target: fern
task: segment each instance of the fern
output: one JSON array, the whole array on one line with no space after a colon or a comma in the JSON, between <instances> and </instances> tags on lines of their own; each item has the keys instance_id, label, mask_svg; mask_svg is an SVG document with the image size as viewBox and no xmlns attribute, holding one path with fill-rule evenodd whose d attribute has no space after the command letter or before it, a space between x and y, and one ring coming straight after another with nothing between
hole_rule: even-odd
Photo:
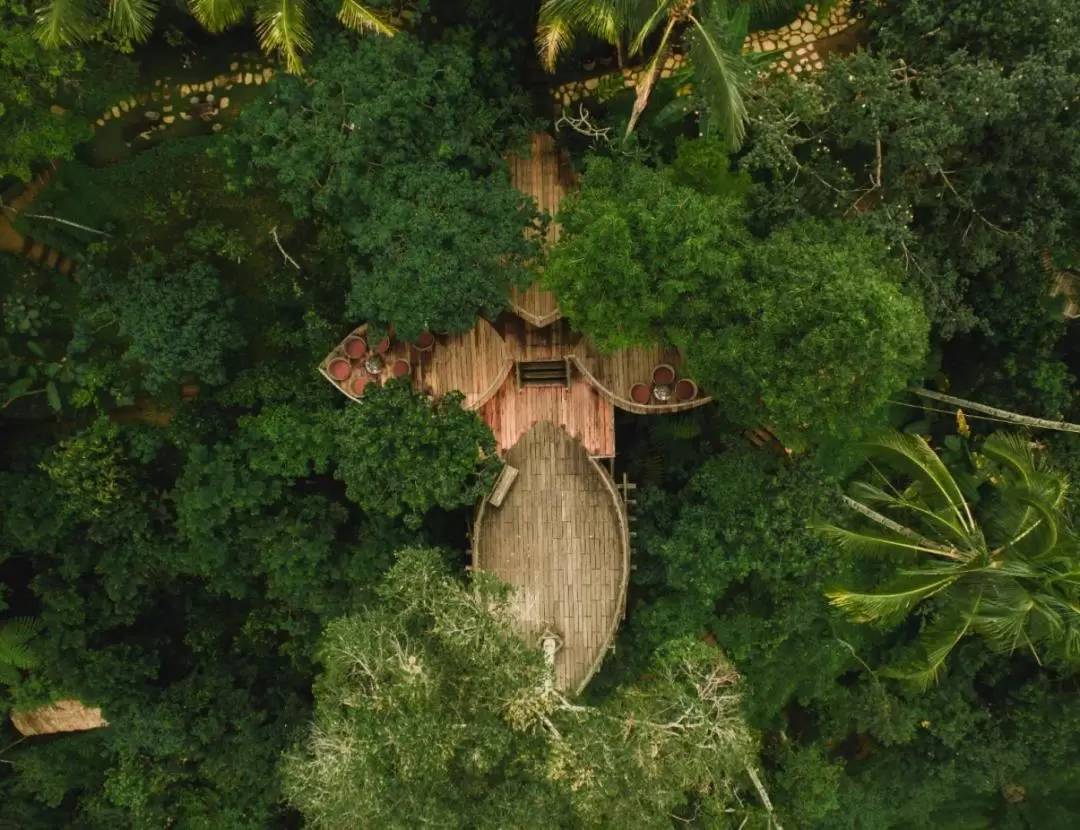
<instances>
[{"instance_id":1,"label":"fern","mask_svg":"<svg viewBox=\"0 0 1080 830\"><path fill-rule=\"evenodd\" d=\"M0 678L9 683L12 676L17 677L15 670L33 668L36 664L36 659L28 644L38 631L38 622L32 617L15 617L0 624Z\"/></svg>"}]
</instances>

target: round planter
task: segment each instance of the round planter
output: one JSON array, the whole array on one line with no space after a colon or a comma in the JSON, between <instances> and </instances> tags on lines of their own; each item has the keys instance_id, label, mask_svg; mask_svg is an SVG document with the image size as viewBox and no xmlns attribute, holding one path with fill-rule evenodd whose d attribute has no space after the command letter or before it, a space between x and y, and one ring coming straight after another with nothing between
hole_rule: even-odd
<instances>
[{"instance_id":1,"label":"round planter","mask_svg":"<svg viewBox=\"0 0 1080 830\"><path fill-rule=\"evenodd\" d=\"M368 350L366 341L363 337L357 336L350 336L344 342L344 350L346 354L350 359L357 360L364 358Z\"/></svg>"},{"instance_id":2,"label":"round planter","mask_svg":"<svg viewBox=\"0 0 1080 830\"><path fill-rule=\"evenodd\" d=\"M332 378L340 382L346 380L352 371L350 362L346 359L338 358L331 361L328 366L328 372Z\"/></svg>"},{"instance_id":3,"label":"round planter","mask_svg":"<svg viewBox=\"0 0 1080 830\"><path fill-rule=\"evenodd\" d=\"M673 383L675 379L675 370L671 365L665 364L660 364L653 368L652 379L653 383L659 385L669 385Z\"/></svg>"},{"instance_id":4,"label":"round planter","mask_svg":"<svg viewBox=\"0 0 1080 830\"><path fill-rule=\"evenodd\" d=\"M674 390L676 399L680 401L688 401L694 399L698 393L698 388L696 383L692 380L684 378L679 380L676 384Z\"/></svg>"},{"instance_id":5,"label":"round planter","mask_svg":"<svg viewBox=\"0 0 1080 830\"><path fill-rule=\"evenodd\" d=\"M388 336L382 338L378 343L375 348L375 350L378 354L383 355L389 350L390 346L390 339Z\"/></svg>"},{"instance_id":6,"label":"round planter","mask_svg":"<svg viewBox=\"0 0 1080 830\"><path fill-rule=\"evenodd\" d=\"M403 378L410 374L411 368L409 361L402 359L398 359L392 364L391 371L393 378Z\"/></svg>"},{"instance_id":7,"label":"round planter","mask_svg":"<svg viewBox=\"0 0 1080 830\"><path fill-rule=\"evenodd\" d=\"M634 403L644 405L650 402L652 395L652 390L646 384L640 383L635 383L630 390L630 398Z\"/></svg>"},{"instance_id":8,"label":"round planter","mask_svg":"<svg viewBox=\"0 0 1080 830\"><path fill-rule=\"evenodd\" d=\"M671 402L673 391L671 386L667 384L654 384L652 388L652 395L657 403L666 404Z\"/></svg>"},{"instance_id":9,"label":"round planter","mask_svg":"<svg viewBox=\"0 0 1080 830\"><path fill-rule=\"evenodd\" d=\"M413 345L418 351L427 351L431 349L435 342L435 335L431 332L422 332L417 338Z\"/></svg>"},{"instance_id":10,"label":"round planter","mask_svg":"<svg viewBox=\"0 0 1080 830\"><path fill-rule=\"evenodd\" d=\"M366 375L358 375L352 379L349 385L349 390L354 396L359 397L363 395L367 385L373 382L373 378Z\"/></svg>"}]
</instances>

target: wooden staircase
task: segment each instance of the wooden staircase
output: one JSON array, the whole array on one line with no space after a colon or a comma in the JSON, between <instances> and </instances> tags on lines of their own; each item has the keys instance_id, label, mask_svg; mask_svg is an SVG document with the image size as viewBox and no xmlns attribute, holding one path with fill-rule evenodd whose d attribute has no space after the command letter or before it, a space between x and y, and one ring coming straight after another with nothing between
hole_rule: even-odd
<instances>
[{"instance_id":1,"label":"wooden staircase","mask_svg":"<svg viewBox=\"0 0 1080 830\"><path fill-rule=\"evenodd\" d=\"M49 184L58 165L54 160L13 198L4 200L2 211L0 215L0 250L21 255L28 260L66 275L72 273L75 267L74 261L66 255L28 236L24 236L14 229L13 224L18 215L28 207L42 190Z\"/></svg>"}]
</instances>

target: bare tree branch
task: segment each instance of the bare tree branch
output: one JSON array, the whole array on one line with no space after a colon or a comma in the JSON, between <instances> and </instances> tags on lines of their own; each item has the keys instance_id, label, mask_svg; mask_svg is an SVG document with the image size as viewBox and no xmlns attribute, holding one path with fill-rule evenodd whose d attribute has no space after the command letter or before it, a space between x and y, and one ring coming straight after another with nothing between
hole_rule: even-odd
<instances>
[{"instance_id":1,"label":"bare tree branch","mask_svg":"<svg viewBox=\"0 0 1080 830\"><path fill-rule=\"evenodd\" d=\"M277 227L275 226L271 229L270 233L273 238L278 249L284 257L285 261L294 266L299 272L301 269L299 264L286 252L281 243L277 233Z\"/></svg>"}]
</instances>

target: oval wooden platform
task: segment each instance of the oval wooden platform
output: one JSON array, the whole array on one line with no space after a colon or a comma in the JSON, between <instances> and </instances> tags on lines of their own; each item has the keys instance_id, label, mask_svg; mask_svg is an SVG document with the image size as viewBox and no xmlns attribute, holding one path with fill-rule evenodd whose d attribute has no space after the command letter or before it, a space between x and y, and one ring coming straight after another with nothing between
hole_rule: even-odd
<instances>
[{"instance_id":1,"label":"oval wooden platform","mask_svg":"<svg viewBox=\"0 0 1080 830\"><path fill-rule=\"evenodd\" d=\"M567 692L580 692L599 667L613 639L624 612L629 571L629 544L624 504L604 466L589 457L584 447L557 426L545 421L535 424L506 455L506 462L519 469L519 475L499 508L485 501L478 510L473 535L473 566L492 573L515 587L520 634L533 644L548 628L563 639L563 647L555 656L556 685Z\"/></svg>"}]
</instances>

